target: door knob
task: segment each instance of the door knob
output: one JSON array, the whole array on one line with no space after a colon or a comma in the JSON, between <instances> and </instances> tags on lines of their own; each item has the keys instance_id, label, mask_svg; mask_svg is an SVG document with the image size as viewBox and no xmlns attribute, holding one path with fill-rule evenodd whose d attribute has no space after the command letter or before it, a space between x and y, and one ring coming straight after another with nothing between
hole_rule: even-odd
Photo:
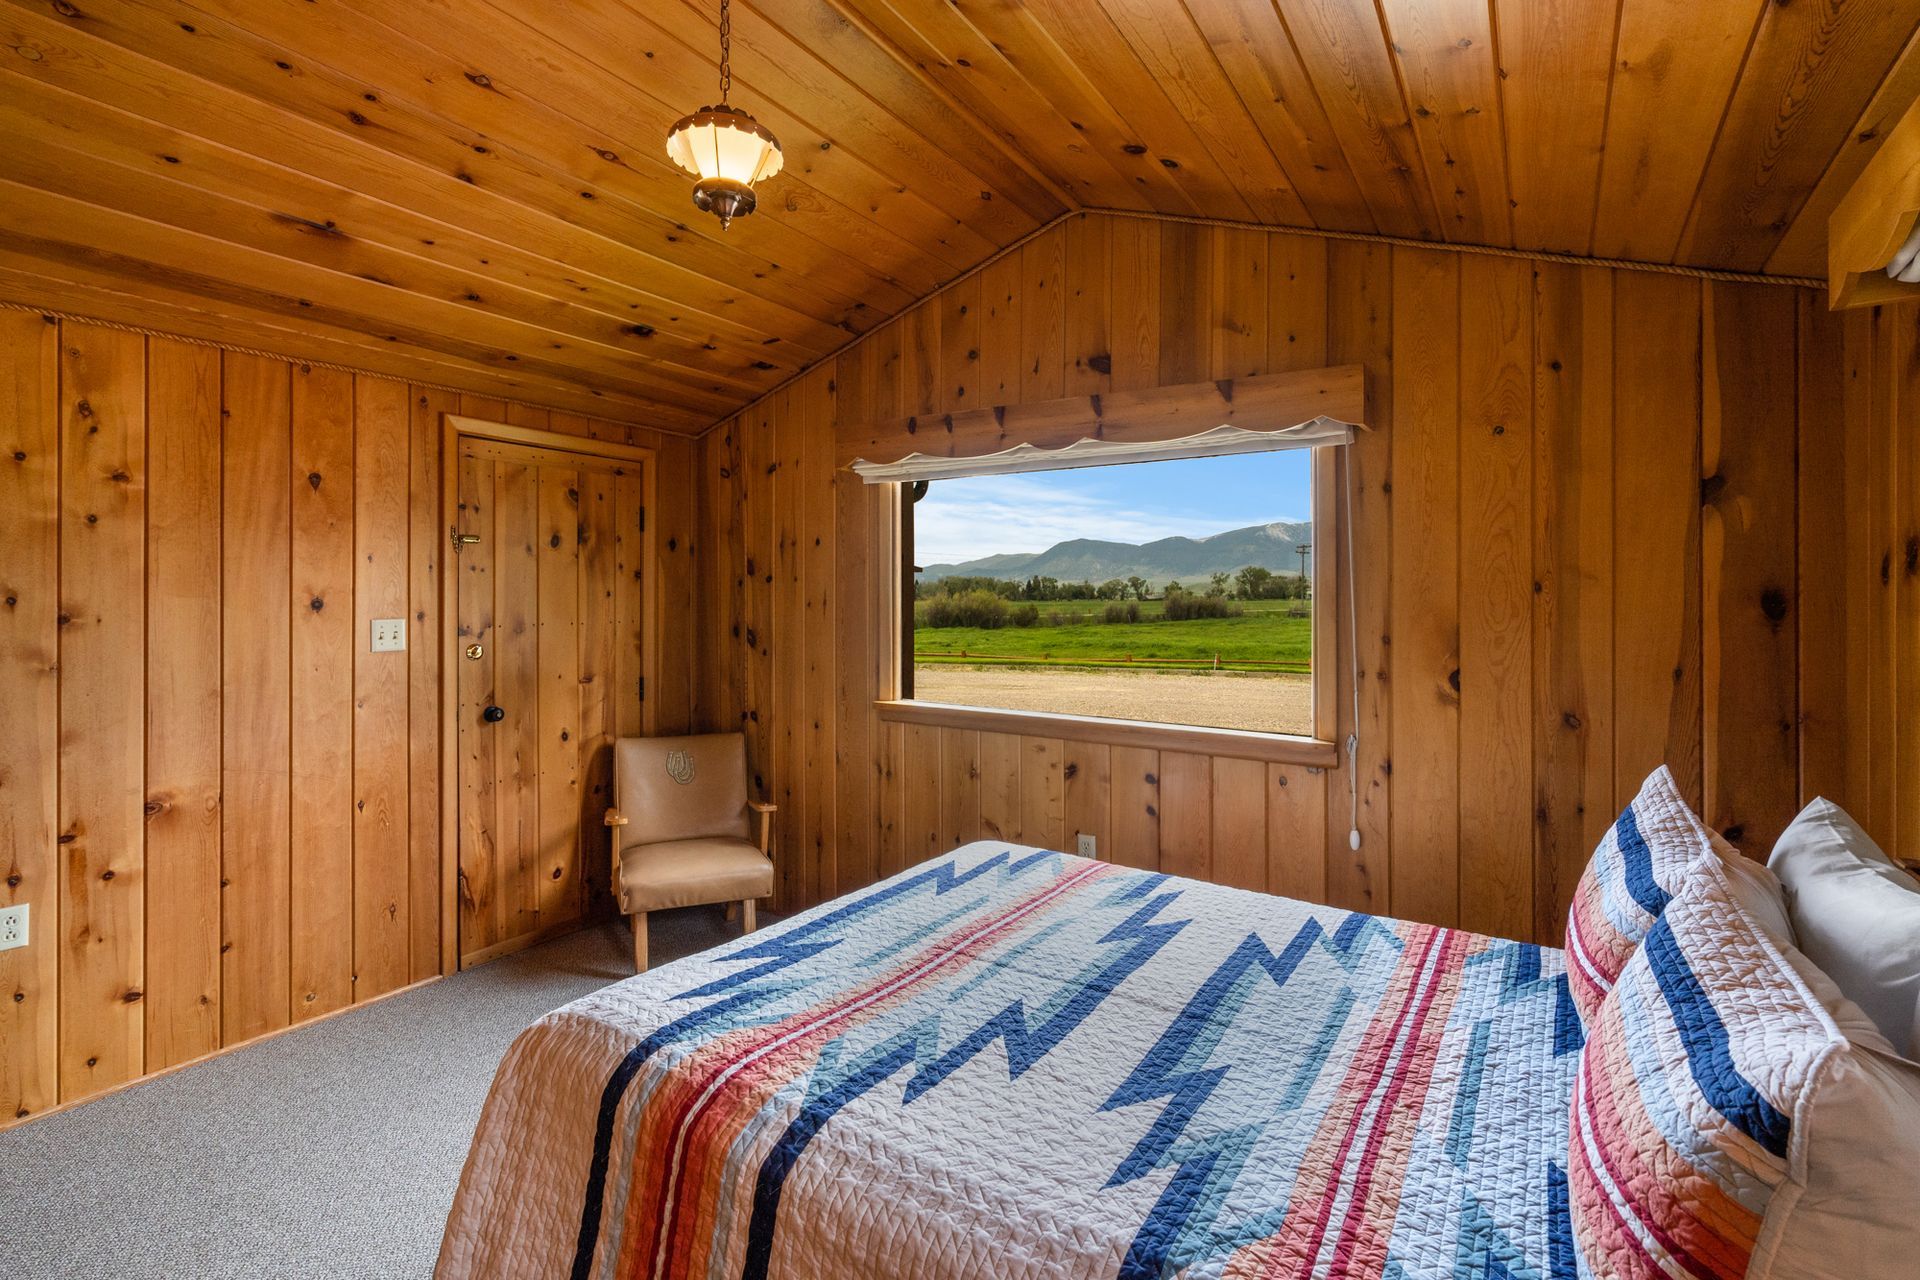
<instances>
[{"instance_id":1,"label":"door knob","mask_svg":"<svg viewBox=\"0 0 1920 1280\"><path fill-rule=\"evenodd\" d=\"M473 643L465 647L464 652L465 657L471 660L478 660L484 655L484 649L482 645L478 643Z\"/></svg>"},{"instance_id":2,"label":"door knob","mask_svg":"<svg viewBox=\"0 0 1920 1280\"><path fill-rule=\"evenodd\" d=\"M504 719L505 713L504 709L497 705L489 705L482 711L482 719L488 723L496 723Z\"/></svg>"}]
</instances>

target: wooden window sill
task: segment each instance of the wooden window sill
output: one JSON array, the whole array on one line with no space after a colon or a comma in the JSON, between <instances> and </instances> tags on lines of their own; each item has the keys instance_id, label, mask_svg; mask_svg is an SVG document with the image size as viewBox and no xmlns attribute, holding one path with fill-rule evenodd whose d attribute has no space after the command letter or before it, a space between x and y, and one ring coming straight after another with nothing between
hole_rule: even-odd
<instances>
[{"instance_id":1,"label":"wooden window sill","mask_svg":"<svg viewBox=\"0 0 1920 1280\"><path fill-rule=\"evenodd\" d=\"M1333 769L1339 762L1338 747L1332 742L1294 735L1041 712L1019 711L912 700L879 700L874 704L881 721L1160 749Z\"/></svg>"}]
</instances>

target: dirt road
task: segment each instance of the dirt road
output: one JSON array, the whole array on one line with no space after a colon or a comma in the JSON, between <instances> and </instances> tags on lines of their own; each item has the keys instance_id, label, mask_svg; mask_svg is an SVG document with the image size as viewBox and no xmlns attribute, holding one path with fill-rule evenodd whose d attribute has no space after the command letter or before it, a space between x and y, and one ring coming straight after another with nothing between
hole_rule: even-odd
<instances>
[{"instance_id":1,"label":"dirt road","mask_svg":"<svg viewBox=\"0 0 1920 1280\"><path fill-rule=\"evenodd\" d=\"M916 667L914 695L918 700L1274 732L1307 734L1311 732L1311 681L1306 676L1256 676L1225 673L1188 674L981 669L936 665Z\"/></svg>"}]
</instances>

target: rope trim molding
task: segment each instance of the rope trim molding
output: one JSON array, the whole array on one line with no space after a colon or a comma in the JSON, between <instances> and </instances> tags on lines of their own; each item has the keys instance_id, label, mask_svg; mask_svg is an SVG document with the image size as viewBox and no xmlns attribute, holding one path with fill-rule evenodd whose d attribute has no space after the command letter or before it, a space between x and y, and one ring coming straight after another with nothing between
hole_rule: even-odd
<instances>
[{"instance_id":1,"label":"rope trim molding","mask_svg":"<svg viewBox=\"0 0 1920 1280\"><path fill-rule=\"evenodd\" d=\"M377 378L455 395L475 395L562 413L591 421L603 422L623 430L638 427L697 441L711 426L695 432L680 432L604 415L559 408L518 395L502 395L404 375L385 373L339 362L305 357L66 311L62 309L0 299L0 310L23 312L62 321L135 334L304 366L341 372L360 377ZM591 393L583 384L583 394Z\"/></svg>"},{"instance_id":2,"label":"rope trim molding","mask_svg":"<svg viewBox=\"0 0 1920 1280\"><path fill-rule=\"evenodd\" d=\"M1721 282L1767 284L1824 289L1828 282L1823 278L1769 274L1573 254L1466 243L1441 242L1380 234L1268 225L1234 220L1133 210L1102 209L1084 211L1112 217L1257 231L1329 240L1385 244L1390 246L1621 270L1631 270L1692 277Z\"/></svg>"},{"instance_id":3,"label":"rope trim molding","mask_svg":"<svg viewBox=\"0 0 1920 1280\"><path fill-rule=\"evenodd\" d=\"M1380 234L1270 225L1238 220L1137 210L1089 208L1066 210L942 284L908 308L833 350L697 433L696 439L747 413L819 368L983 271L1071 219L1094 216L1261 232L1325 240L1381 244L1390 246L1526 260L1578 266L1669 274L1727 283L1746 283L1824 289L1828 281L1814 277L1775 275L1554 252L1432 241Z\"/></svg>"}]
</instances>

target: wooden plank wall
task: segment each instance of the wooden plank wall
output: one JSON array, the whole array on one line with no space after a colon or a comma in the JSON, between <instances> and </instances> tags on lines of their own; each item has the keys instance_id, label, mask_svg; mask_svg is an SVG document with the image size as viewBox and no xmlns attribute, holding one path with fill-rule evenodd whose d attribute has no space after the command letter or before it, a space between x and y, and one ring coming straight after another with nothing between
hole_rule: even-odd
<instances>
[{"instance_id":1,"label":"wooden plank wall","mask_svg":"<svg viewBox=\"0 0 1920 1280\"><path fill-rule=\"evenodd\" d=\"M1920 549L1920 399L1914 310L1834 317L1812 292L1088 214L943 292L703 438L701 632L719 637L700 673L700 722L746 727L761 788L778 802L780 905L818 902L980 834L1056 846L1087 830L1110 859L1360 908L1556 943L1573 884L1602 829L1649 770L1666 760L1710 822L1761 857L1804 799L1823 792L1853 809L1890 848L1920 853ZM1370 365L1373 433L1351 451L1358 615L1361 849L1350 851L1346 773L1077 740L902 726L875 719L870 701L891 691L895 498L829 471L833 431L899 415L1350 362ZM1344 627L1335 661L1342 738L1354 727L1348 677L1355 639Z\"/></svg>"},{"instance_id":2,"label":"wooden plank wall","mask_svg":"<svg viewBox=\"0 0 1920 1280\"><path fill-rule=\"evenodd\" d=\"M685 436L6 309L0 312L0 883L0 905L31 903L31 946L0 954L0 1125L442 973L440 807L441 412L453 412L660 448L661 667L655 710L663 732L690 728L695 443ZM367 653L368 621L390 615L410 619L407 653ZM631 690L606 693L622 733L640 731L639 702ZM582 854L587 871L604 879L604 845ZM637 593L644 566L623 557L621 577Z\"/></svg>"}]
</instances>

